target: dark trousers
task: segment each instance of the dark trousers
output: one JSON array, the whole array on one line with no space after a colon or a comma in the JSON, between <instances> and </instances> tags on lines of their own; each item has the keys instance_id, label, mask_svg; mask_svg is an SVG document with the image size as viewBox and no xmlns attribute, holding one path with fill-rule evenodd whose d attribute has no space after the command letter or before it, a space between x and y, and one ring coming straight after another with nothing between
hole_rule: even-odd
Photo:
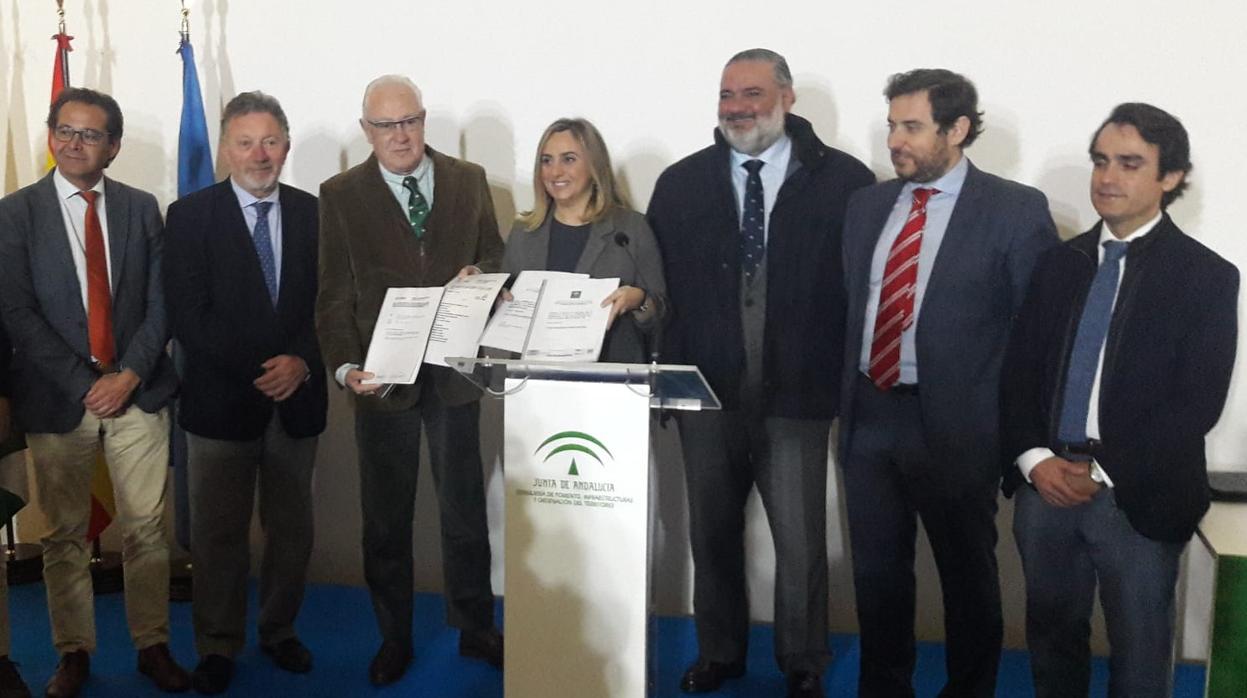
<instances>
[{"instance_id":1,"label":"dark trousers","mask_svg":"<svg viewBox=\"0 0 1247 698\"><path fill-rule=\"evenodd\" d=\"M189 492L192 511L193 614L196 648L200 656L214 654L234 658L245 644L247 578L250 564L249 531L258 488L260 522L264 540L259 592L259 638L262 645L273 645L295 636L294 621L300 609L313 542L312 477L318 438L291 438L284 430L275 413L263 437L252 441L230 441L210 439L188 433Z\"/></svg>"},{"instance_id":2,"label":"dark trousers","mask_svg":"<svg viewBox=\"0 0 1247 698\"><path fill-rule=\"evenodd\" d=\"M356 411L356 438L359 451L365 579L370 590L381 637L410 646L412 639L413 593L413 561L412 538L421 427L427 431L432 474L440 511L442 561L448 624L464 630L479 630L493 626L493 597L490 580L490 553L479 442L478 403L450 406L442 402L430 385L417 406L396 412Z\"/></svg>"},{"instance_id":3,"label":"dark trousers","mask_svg":"<svg viewBox=\"0 0 1247 698\"><path fill-rule=\"evenodd\" d=\"M921 519L937 563L943 597L948 681L939 696L994 696L1003 633L1000 593L995 553L997 490L995 483L951 488L947 483L956 479L947 470L958 465L935 462L927 448L918 396L879 392L864 376L855 386L853 432L843 470L862 650L859 695L865 697L913 696L912 677L916 659L914 625L916 520Z\"/></svg>"},{"instance_id":4,"label":"dark trousers","mask_svg":"<svg viewBox=\"0 0 1247 698\"><path fill-rule=\"evenodd\" d=\"M1151 540L1136 531L1116 504L1112 490L1102 489L1091 502L1071 509L1049 506L1033 488L1025 486L1018 489L1014 520L1015 536L1023 564L1027 594L1027 640L1037 698L1069 698L1088 695L1090 676L1090 620L1098 580L1110 646L1109 696L1116 698L1166 698L1172 694L1175 587L1183 544Z\"/></svg>"},{"instance_id":5,"label":"dark trousers","mask_svg":"<svg viewBox=\"0 0 1247 698\"><path fill-rule=\"evenodd\" d=\"M825 533L827 464L829 421L768 418L735 411L706 411L679 415L689 500L690 537L694 563L694 608L700 655L707 660L728 662L745 659L750 618L744 555L745 503L755 483L766 511L776 551L774 615L777 660L782 670L821 673L830 659L827 643L828 579Z\"/></svg>"}]
</instances>

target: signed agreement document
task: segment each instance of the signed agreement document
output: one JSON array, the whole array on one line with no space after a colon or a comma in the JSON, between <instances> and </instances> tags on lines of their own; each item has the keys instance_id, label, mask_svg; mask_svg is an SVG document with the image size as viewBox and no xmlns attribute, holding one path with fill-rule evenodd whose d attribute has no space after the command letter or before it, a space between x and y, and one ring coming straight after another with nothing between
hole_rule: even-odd
<instances>
[{"instance_id":1,"label":"signed agreement document","mask_svg":"<svg viewBox=\"0 0 1247 698\"><path fill-rule=\"evenodd\" d=\"M538 360L596 362L601 350L611 307L601 307L602 302L619 286L619 278L592 279L588 278L574 279L548 279L544 281L534 312L530 330L523 352L523 358Z\"/></svg>"},{"instance_id":2,"label":"signed agreement document","mask_svg":"<svg viewBox=\"0 0 1247 698\"><path fill-rule=\"evenodd\" d=\"M507 273L475 274L447 283L431 329L427 350L424 355L424 363L447 366L446 357L476 357L479 347L479 342L495 300L502 286L509 277Z\"/></svg>"},{"instance_id":3,"label":"signed agreement document","mask_svg":"<svg viewBox=\"0 0 1247 698\"><path fill-rule=\"evenodd\" d=\"M373 373L374 377L363 382L370 384L414 384L424 356L432 327L444 290L443 286L424 288L389 288L384 299L367 353L364 370Z\"/></svg>"},{"instance_id":4,"label":"signed agreement document","mask_svg":"<svg viewBox=\"0 0 1247 698\"><path fill-rule=\"evenodd\" d=\"M503 301L489 322L481 339L480 345L521 354L532 323L533 314L543 282L550 279L571 278L589 278L586 274L552 271L539 271L527 270L520 272L510 290L513 297L512 301Z\"/></svg>"}]
</instances>

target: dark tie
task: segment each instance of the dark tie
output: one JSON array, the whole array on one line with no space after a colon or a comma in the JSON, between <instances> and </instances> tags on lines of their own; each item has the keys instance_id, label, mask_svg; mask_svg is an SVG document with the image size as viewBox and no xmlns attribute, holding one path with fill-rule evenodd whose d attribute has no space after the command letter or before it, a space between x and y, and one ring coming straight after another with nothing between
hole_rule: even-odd
<instances>
[{"instance_id":1,"label":"dark tie","mask_svg":"<svg viewBox=\"0 0 1247 698\"><path fill-rule=\"evenodd\" d=\"M111 316L111 294L104 240L96 204L98 191L81 191L80 195L88 202L84 221L88 300L87 309L90 351L97 364L106 371L111 371L115 360L115 344Z\"/></svg>"},{"instance_id":2,"label":"dark tie","mask_svg":"<svg viewBox=\"0 0 1247 698\"><path fill-rule=\"evenodd\" d=\"M253 242L272 304L276 307L278 295L278 286L276 265L268 218L268 214L273 202L261 201L254 204L257 216L257 220L253 230Z\"/></svg>"},{"instance_id":3,"label":"dark tie","mask_svg":"<svg viewBox=\"0 0 1247 698\"><path fill-rule=\"evenodd\" d=\"M759 172L766 163L756 158L742 164L748 173L744 197L741 246L742 266L747 283L751 282L763 257L765 249L764 228L765 217L763 187Z\"/></svg>"},{"instance_id":4,"label":"dark tie","mask_svg":"<svg viewBox=\"0 0 1247 698\"><path fill-rule=\"evenodd\" d=\"M403 181L403 186L409 191L408 204L408 211L409 223L417 239L422 238L425 233L425 228L424 224L430 212L428 204L417 185L417 179L412 176L406 176Z\"/></svg>"},{"instance_id":5,"label":"dark tie","mask_svg":"<svg viewBox=\"0 0 1247 698\"><path fill-rule=\"evenodd\" d=\"M1086 428L1092 385L1099 365L1101 352L1110 325L1120 274L1120 261L1126 253L1129 243L1114 240L1104 241L1104 257L1092 281L1079 323L1067 370L1058 435L1061 440L1068 443L1079 443L1087 440Z\"/></svg>"},{"instance_id":6,"label":"dark tie","mask_svg":"<svg viewBox=\"0 0 1247 698\"><path fill-rule=\"evenodd\" d=\"M926 219L926 205L932 195L938 193L937 189L921 187L913 190L911 208L906 221L891 247L885 265L871 347L869 374L875 384L882 390L889 390L899 380L902 334L913 322L920 250Z\"/></svg>"}]
</instances>

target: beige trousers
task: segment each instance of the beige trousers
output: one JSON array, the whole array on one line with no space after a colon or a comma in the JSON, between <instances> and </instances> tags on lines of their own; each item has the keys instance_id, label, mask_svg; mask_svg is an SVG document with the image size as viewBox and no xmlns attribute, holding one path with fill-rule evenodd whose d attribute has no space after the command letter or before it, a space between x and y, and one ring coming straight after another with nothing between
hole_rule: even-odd
<instances>
[{"instance_id":1,"label":"beige trousers","mask_svg":"<svg viewBox=\"0 0 1247 698\"><path fill-rule=\"evenodd\" d=\"M90 487L98 449L102 447L113 485L116 507L115 523L121 530L127 620L135 648L141 649L168 640L169 556L164 523L165 494L169 444L169 418L167 408L151 414L131 405L121 416L101 420L87 411L78 427L65 434L27 434L27 441L33 460L38 503L48 520L50 530L44 540L44 572L54 646L62 654L81 649L93 652L96 645L92 584L89 568L90 548L86 537L90 514Z\"/></svg>"}]
</instances>

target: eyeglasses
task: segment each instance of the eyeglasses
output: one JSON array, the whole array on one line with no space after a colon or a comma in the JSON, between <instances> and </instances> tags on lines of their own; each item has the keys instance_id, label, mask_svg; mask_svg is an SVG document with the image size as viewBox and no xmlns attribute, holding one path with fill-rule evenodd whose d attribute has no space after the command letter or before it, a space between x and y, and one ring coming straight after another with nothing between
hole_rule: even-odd
<instances>
[{"instance_id":1,"label":"eyeglasses","mask_svg":"<svg viewBox=\"0 0 1247 698\"><path fill-rule=\"evenodd\" d=\"M67 143L72 141L76 135L80 136L84 145L95 146L102 144L109 136L108 132L89 128L77 129L67 125L62 125L55 128L53 133L56 140Z\"/></svg>"},{"instance_id":2,"label":"eyeglasses","mask_svg":"<svg viewBox=\"0 0 1247 698\"><path fill-rule=\"evenodd\" d=\"M388 121L376 121L365 119L368 124L382 133L391 134L397 132L400 128L406 132L413 131L423 126L426 114L421 114L404 119Z\"/></svg>"}]
</instances>

